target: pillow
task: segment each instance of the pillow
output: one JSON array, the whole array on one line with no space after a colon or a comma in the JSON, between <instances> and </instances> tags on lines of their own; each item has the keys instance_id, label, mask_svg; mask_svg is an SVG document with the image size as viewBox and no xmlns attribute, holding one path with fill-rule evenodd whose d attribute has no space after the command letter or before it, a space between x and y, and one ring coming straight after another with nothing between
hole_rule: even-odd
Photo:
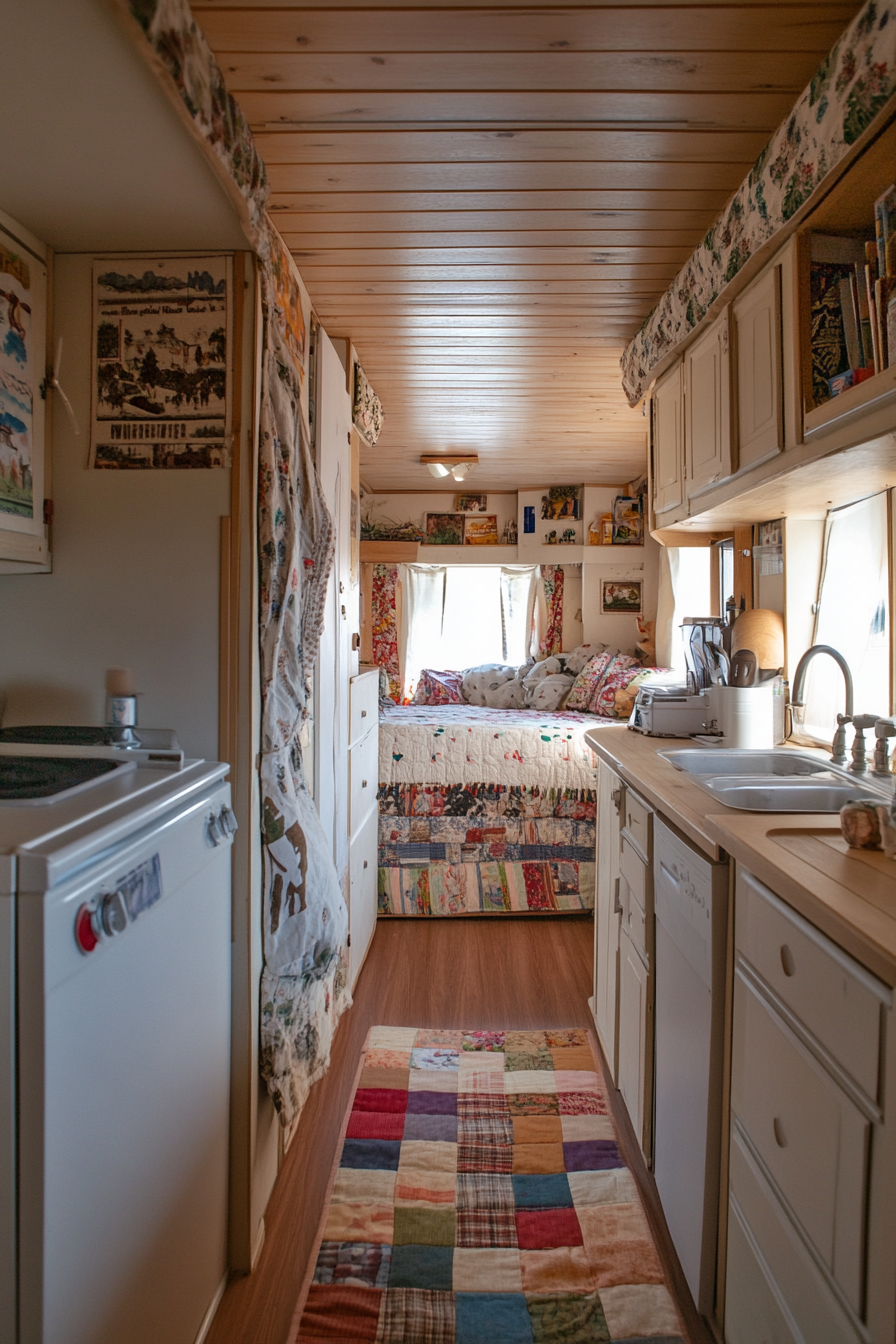
<instances>
[{"instance_id":1,"label":"pillow","mask_svg":"<svg viewBox=\"0 0 896 1344\"><path fill-rule=\"evenodd\" d=\"M618 651L610 648L606 648L590 659L578 674L567 699L565 709L587 711L591 700L606 669Z\"/></svg>"},{"instance_id":2,"label":"pillow","mask_svg":"<svg viewBox=\"0 0 896 1344\"><path fill-rule=\"evenodd\" d=\"M607 668L599 685L593 694L589 707L590 712L609 718L626 719L630 716L638 688L646 683L661 682L670 670L661 668L644 668L635 659L619 654Z\"/></svg>"},{"instance_id":3,"label":"pillow","mask_svg":"<svg viewBox=\"0 0 896 1344\"><path fill-rule=\"evenodd\" d=\"M525 696L525 708L548 712L559 709L572 687L575 678L570 675L557 673L529 682L526 687Z\"/></svg>"},{"instance_id":4,"label":"pillow","mask_svg":"<svg viewBox=\"0 0 896 1344\"><path fill-rule=\"evenodd\" d=\"M416 688L410 703L424 705L464 704L462 692L462 673L457 671L422 669Z\"/></svg>"},{"instance_id":5,"label":"pillow","mask_svg":"<svg viewBox=\"0 0 896 1344\"><path fill-rule=\"evenodd\" d=\"M465 702L473 705L497 707L494 702L494 695L503 684L517 678L518 668L505 665L487 664L465 670L462 675L462 695Z\"/></svg>"},{"instance_id":6,"label":"pillow","mask_svg":"<svg viewBox=\"0 0 896 1344\"><path fill-rule=\"evenodd\" d=\"M526 691L524 685L517 677L503 683L495 690L489 692L489 703L491 707L500 709L523 708L526 703Z\"/></svg>"},{"instance_id":7,"label":"pillow","mask_svg":"<svg viewBox=\"0 0 896 1344\"><path fill-rule=\"evenodd\" d=\"M578 646L570 652L560 655L564 663L564 672L572 674L575 678L580 673L591 659L607 649L607 645L598 643L590 644L591 643Z\"/></svg>"},{"instance_id":8,"label":"pillow","mask_svg":"<svg viewBox=\"0 0 896 1344\"><path fill-rule=\"evenodd\" d=\"M560 656L550 656L534 664L531 668L527 668L522 679L527 687L536 683L543 678L563 671L563 664Z\"/></svg>"}]
</instances>

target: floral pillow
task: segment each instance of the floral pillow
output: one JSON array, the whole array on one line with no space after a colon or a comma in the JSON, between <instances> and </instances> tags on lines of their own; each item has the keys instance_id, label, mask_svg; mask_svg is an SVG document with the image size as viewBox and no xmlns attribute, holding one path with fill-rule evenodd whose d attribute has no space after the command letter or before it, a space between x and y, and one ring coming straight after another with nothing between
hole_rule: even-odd
<instances>
[{"instance_id":1,"label":"floral pillow","mask_svg":"<svg viewBox=\"0 0 896 1344\"><path fill-rule=\"evenodd\" d=\"M421 705L463 704L462 687L462 675L461 671L422 669L411 703Z\"/></svg>"},{"instance_id":2,"label":"floral pillow","mask_svg":"<svg viewBox=\"0 0 896 1344\"><path fill-rule=\"evenodd\" d=\"M645 668L633 658L625 655L618 655L607 668L589 703L589 712L608 718L627 719L630 715L638 687L647 682L658 679L658 674L665 673L669 669Z\"/></svg>"},{"instance_id":3,"label":"floral pillow","mask_svg":"<svg viewBox=\"0 0 896 1344\"><path fill-rule=\"evenodd\" d=\"M603 676L609 665L617 654L618 650L608 648L590 659L578 674L566 701L565 708L571 710L588 711L590 702L598 687Z\"/></svg>"}]
</instances>

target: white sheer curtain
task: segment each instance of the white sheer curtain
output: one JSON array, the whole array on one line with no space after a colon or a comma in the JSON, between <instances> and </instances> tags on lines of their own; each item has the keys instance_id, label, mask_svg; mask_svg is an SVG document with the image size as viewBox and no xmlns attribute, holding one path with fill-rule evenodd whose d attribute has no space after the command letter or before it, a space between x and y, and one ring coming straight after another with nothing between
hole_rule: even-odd
<instances>
[{"instance_id":1,"label":"white sheer curtain","mask_svg":"<svg viewBox=\"0 0 896 1344\"><path fill-rule=\"evenodd\" d=\"M710 572L711 552L708 547L661 547L659 555L659 574L656 631L657 665L671 668L685 677L686 665L681 625L685 616L705 616L710 614Z\"/></svg>"},{"instance_id":2,"label":"white sheer curtain","mask_svg":"<svg viewBox=\"0 0 896 1344\"><path fill-rule=\"evenodd\" d=\"M813 643L829 644L844 656L852 672L856 713L890 714L890 663L888 553L888 512L885 492L829 513L826 525L824 555ZM795 731L828 743L836 727L836 715L844 710L843 674L831 658L819 654L809 666L805 689L805 711L795 711Z\"/></svg>"},{"instance_id":3,"label":"white sheer curtain","mask_svg":"<svg viewBox=\"0 0 896 1344\"><path fill-rule=\"evenodd\" d=\"M457 565L433 566L409 564L401 566L399 573L403 594L402 618L399 636L399 657L405 698L411 696L423 667L458 670L486 663L523 664L530 653L536 593L540 582L538 566Z\"/></svg>"}]
</instances>

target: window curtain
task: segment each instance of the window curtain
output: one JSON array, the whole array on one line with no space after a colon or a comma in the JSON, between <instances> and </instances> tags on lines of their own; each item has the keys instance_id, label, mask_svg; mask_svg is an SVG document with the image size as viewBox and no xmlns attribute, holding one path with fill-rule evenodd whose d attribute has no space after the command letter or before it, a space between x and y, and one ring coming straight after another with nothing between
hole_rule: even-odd
<instances>
[{"instance_id":1,"label":"window curtain","mask_svg":"<svg viewBox=\"0 0 896 1344\"><path fill-rule=\"evenodd\" d=\"M431 566L409 564L398 567L403 596L399 644L399 661L402 685L402 700L407 701L412 697L421 668L432 664L431 660L441 648L445 596L446 570L444 566Z\"/></svg>"},{"instance_id":2,"label":"window curtain","mask_svg":"<svg viewBox=\"0 0 896 1344\"><path fill-rule=\"evenodd\" d=\"M533 652L536 600L539 583L539 566L506 566L501 568L500 585L503 657L507 665L522 665Z\"/></svg>"},{"instance_id":3,"label":"window curtain","mask_svg":"<svg viewBox=\"0 0 896 1344\"><path fill-rule=\"evenodd\" d=\"M561 566L543 565L540 569L545 605L544 627L539 639L538 652L540 656L547 657L562 651L562 632L564 571Z\"/></svg>"},{"instance_id":4,"label":"window curtain","mask_svg":"<svg viewBox=\"0 0 896 1344\"><path fill-rule=\"evenodd\" d=\"M885 492L829 513L826 525L822 570L813 642L830 645L844 655L853 677L855 712L888 715L890 708L890 656L888 582L888 512ZM837 714L844 712L843 675L832 659L819 655L810 663L805 684L805 709L795 711L795 728L806 736L825 742L832 740Z\"/></svg>"},{"instance_id":5,"label":"window curtain","mask_svg":"<svg viewBox=\"0 0 896 1344\"><path fill-rule=\"evenodd\" d=\"M402 695L402 685L397 608L398 566L393 564L374 564L372 568L371 606L372 657L374 663L384 669L388 679L390 697L399 702Z\"/></svg>"},{"instance_id":6,"label":"window curtain","mask_svg":"<svg viewBox=\"0 0 896 1344\"><path fill-rule=\"evenodd\" d=\"M656 631L656 665L680 672L683 682L686 671L686 665L681 625L686 616L706 616L710 611L710 570L711 552L709 547L660 547Z\"/></svg>"}]
</instances>

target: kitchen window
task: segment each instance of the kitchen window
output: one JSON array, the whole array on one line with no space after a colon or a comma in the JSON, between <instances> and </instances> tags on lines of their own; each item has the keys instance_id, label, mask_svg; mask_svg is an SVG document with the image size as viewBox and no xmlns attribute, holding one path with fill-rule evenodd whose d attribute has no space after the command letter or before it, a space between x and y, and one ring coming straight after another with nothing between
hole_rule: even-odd
<instances>
[{"instance_id":1,"label":"kitchen window","mask_svg":"<svg viewBox=\"0 0 896 1344\"><path fill-rule=\"evenodd\" d=\"M853 677L855 713L890 714L889 520L887 494L881 493L830 512L826 521L824 549L813 642L832 646L845 656ZM836 725L836 714L844 712L844 678L833 659L821 655L813 659L807 672L804 710L794 710L797 733L826 743L830 741Z\"/></svg>"}]
</instances>

